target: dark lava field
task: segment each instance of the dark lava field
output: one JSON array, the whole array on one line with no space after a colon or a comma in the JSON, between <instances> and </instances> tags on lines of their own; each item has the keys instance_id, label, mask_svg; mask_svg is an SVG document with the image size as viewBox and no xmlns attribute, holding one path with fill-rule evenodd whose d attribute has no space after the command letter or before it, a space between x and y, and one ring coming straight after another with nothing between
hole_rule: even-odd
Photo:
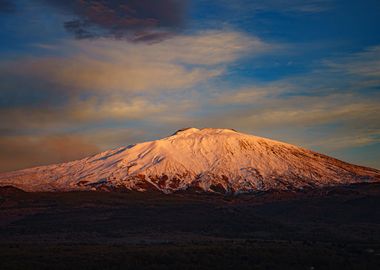
<instances>
[{"instance_id":1,"label":"dark lava field","mask_svg":"<svg viewBox=\"0 0 380 270\"><path fill-rule=\"evenodd\" d=\"M127 192L77 192L55 193L27 193L11 187L0 188L0 269L194 269L358 269L380 269L380 184L362 184L297 192L269 192L246 195L230 196L207 194L171 194Z\"/></svg>"}]
</instances>

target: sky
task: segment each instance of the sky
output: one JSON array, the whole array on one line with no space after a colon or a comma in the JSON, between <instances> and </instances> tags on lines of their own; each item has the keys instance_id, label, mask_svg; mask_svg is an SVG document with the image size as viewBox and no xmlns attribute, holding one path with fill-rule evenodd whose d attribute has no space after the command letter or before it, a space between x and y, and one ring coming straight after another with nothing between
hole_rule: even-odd
<instances>
[{"instance_id":1,"label":"sky","mask_svg":"<svg viewBox=\"0 0 380 270\"><path fill-rule=\"evenodd\" d=\"M291 143L353 163L380 169L380 1L374 0L178 0L0 0L0 172L79 159L104 150L167 136L184 127L207 127L232 128L242 132Z\"/></svg>"}]
</instances>

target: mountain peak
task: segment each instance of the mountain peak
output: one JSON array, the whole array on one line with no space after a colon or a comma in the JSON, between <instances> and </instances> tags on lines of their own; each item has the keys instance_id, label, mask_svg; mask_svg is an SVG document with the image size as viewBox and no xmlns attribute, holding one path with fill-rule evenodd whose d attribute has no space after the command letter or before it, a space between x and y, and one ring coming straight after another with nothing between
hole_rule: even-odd
<instances>
[{"instance_id":1,"label":"mountain peak","mask_svg":"<svg viewBox=\"0 0 380 270\"><path fill-rule=\"evenodd\" d=\"M237 133L237 131L233 129L219 128L204 128L200 129L192 127L187 127L189 128L184 128L176 131L173 135L182 135L197 134L201 135L210 134L226 133L230 133L232 132Z\"/></svg>"},{"instance_id":2,"label":"mountain peak","mask_svg":"<svg viewBox=\"0 0 380 270\"><path fill-rule=\"evenodd\" d=\"M210 192L246 192L272 190L289 190L329 186L363 182L380 182L380 171L346 163L342 161L305 149L292 145L246 134L240 133L230 129L206 128L187 128L179 130L171 136L159 140L140 143L132 146L107 151L81 160L60 164L40 167L13 172L0 175L0 186L10 185L28 191L36 191L110 189L120 188L133 190L144 191L155 189L167 193L175 192L181 190L195 189Z\"/></svg>"},{"instance_id":3,"label":"mountain peak","mask_svg":"<svg viewBox=\"0 0 380 270\"><path fill-rule=\"evenodd\" d=\"M186 134L194 133L200 131L199 129L191 127L186 127L188 128L183 128L176 131L173 135Z\"/></svg>"}]
</instances>

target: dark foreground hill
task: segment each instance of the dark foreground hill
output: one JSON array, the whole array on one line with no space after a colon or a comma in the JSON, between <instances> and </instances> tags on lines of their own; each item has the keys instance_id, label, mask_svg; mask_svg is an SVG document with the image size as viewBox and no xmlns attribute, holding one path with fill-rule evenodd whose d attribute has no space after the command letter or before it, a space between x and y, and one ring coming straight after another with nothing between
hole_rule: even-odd
<instances>
[{"instance_id":1,"label":"dark foreground hill","mask_svg":"<svg viewBox=\"0 0 380 270\"><path fill-rule=\"evenodd\" d=\"M269 192L231 197L216 195L171 194L130 192L121 193L101 192L28 193L10 187L2 188L0 192L0 269L380 269L380 184L362 184L342 187L306 191L302 193L282 192Z\"/></svg>"}]
</instances>

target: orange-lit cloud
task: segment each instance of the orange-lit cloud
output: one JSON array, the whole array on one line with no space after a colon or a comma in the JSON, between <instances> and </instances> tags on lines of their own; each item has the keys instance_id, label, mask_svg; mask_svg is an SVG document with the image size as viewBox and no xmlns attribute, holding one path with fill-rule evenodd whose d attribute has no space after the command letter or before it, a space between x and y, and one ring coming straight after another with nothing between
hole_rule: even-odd
<instances>
[{"instance_id":1,"label":"orange-lit cloud","mask_svg":"<svg viewBox=\"0 0 380 270\"><path fill-rule=\"evenodd\" d=\"M157 90L179 90L191 87L198 83L223 74L224 65L232 62L246 54L255 55L274 49L272 46L254 37L250 37L236 32L205 32L194 36L178 36L159 43L137 45L131 42L102 40L75 42L64 45L73 50L70 54L63 57L38 57L21 59L14 61L3 62L0 69L8 77L16 77L30 84L44 82L50 85L49 91L82 92L86 91L97 92L101 91L136 92L146 91L153 92ZM57 46L55 50L59 50L63 47ZM18 83L15 87L21 88Z\"/></svg>"}]
</instances>

